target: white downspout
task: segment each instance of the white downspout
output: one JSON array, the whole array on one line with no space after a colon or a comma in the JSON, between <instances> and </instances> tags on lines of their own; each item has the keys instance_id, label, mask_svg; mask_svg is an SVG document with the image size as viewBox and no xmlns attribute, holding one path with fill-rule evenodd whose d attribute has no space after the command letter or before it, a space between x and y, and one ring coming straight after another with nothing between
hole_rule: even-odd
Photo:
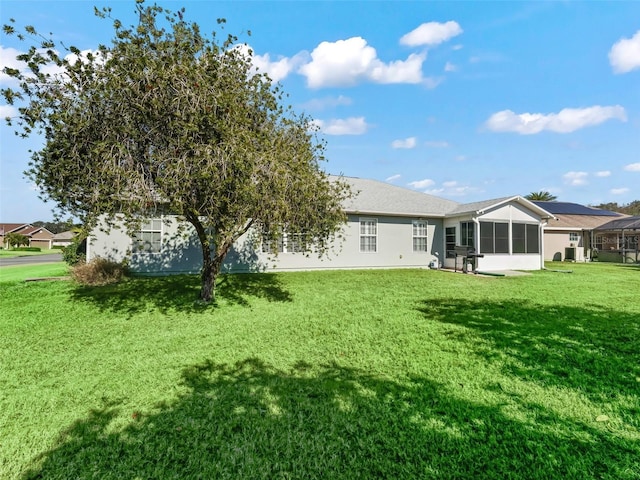
<instances>
[{"instance_id":1,"label":"white downspout","mask_svg":"<svg viewBox=\"0 0 640 480\"><path fill-rule=\"evenodd\" d=\"M544 242L544 232L545 228L548 224L548 222L543 220L540 224L539 232L540 240L540 266L543 271L545 268L544 262L545 257Z\"/></svg>"},{"instance_id":2,"label":"white downspout","mask_svg":"<svg viewBox=\"0 0 640 480\"><path fill-rule=\"evenodd\" d=\"M480 233L479 218L475 217L472 219L475 225L474 230L474 247L476 254L483 254L480 250ZM480 258L476 257L475 260L475 271L479 270Z\"/></svg>"}]
</instances>

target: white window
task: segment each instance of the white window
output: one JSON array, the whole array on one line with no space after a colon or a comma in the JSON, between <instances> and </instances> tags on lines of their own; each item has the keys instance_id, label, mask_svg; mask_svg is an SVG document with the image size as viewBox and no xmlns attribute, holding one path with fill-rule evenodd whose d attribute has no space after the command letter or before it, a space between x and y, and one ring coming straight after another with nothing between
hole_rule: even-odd
<instances>
[{"instance_id":1,"label":"white window","mask_svg":"<svg viewBox=\"0 0 640 480\"><path fill-rule=\"evenodd\" d=\"M270 239L268 234L263 234L261 252L274 254L279 253L299 253L304 252L305 244L303 234L297 233L282 233L275 239Z\"/></svg>"},{"instance_id":2,"label":"white window","mask_svg":"<svg viewBox=\"0 0 640 480\"><path fill-rule=\"evenodd\" d=\"M161 253L162 225L162 220L159 218L154 218L142 223L140 230L135 232L133 238L133 252L150 253Z\"/></svg>"},{"instance_id":3,"label":"white window","mask_svg":"<svg viewBox=\"0 0 640 480\"><path fill-rule=\"evenodd\" d=\"M286 235L286 251L289 253L298 253L303 251L303 247L302 236L301 234L294 233L290 233Z\"/></svg>"},{"instance_id":4,"label":"white window","mask_svg":"<svg viewBox=\"0 0 640 480\"><path fill-rule=\"evenodd\" d=\"M275 254L284 252L284 236L280 236L274 240L270 240L268 235L264 234L262 240L262 252L265 253Z\"/></svg>"},{"instance_id":5,"label":"white window","mask_svg":"<svg viewBox=\"0 0 640 480\"><path fill-rule=\"evenodd\" d=\"M360 252L368 252L373 253L377 252L377 219L360 219Z\"/></svg>"},{"instance_id":6,"label":"white window","mask_svg":"<svg viewBox=\"0 0 640 480\"><path fill-rule=\"evenodd\" d=\"M578 242L579 240L579 234L576 232L570 232L569 235L569 241L572 242Z\"/></svg>"},{"instance_id":7,"label":"white window","mask_svg":"<svg viewBox=\"0 0 640 480\"><path fill-rule=\"evenodd\" d=\"M428 247L427 244L427 222L423 220L413 221L413 252L427 252Z\"/></svg>"}]
</instances>

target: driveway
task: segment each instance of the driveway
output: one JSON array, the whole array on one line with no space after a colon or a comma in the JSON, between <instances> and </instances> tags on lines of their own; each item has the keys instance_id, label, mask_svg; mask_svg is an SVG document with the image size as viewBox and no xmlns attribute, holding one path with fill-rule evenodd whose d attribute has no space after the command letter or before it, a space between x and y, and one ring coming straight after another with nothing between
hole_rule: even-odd
<instances>
[{"instance_id":1,"label":"driveway","mask_svg":"<svg viewBox=\"0 0 640 480\"><path fill-rule=\"evenodd\" d=\"M35 264L52 263L58 262L62 261L62 253L55 253L51 254L37 255L28 256L14 257L4 258L0 257L0 267L6 266L23 265Z\"/></svg>"}]
</instances>

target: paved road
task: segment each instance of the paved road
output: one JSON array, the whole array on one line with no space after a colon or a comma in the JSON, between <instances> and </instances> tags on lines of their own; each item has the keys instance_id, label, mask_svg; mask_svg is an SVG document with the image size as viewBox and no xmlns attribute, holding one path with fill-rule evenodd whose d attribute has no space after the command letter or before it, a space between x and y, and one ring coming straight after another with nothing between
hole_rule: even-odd
<instances>
[{"instance_id":1,"label":"paved road","mask_svg":"<svg viewBox=\"0 0 640 480\"><path fill-rule=\"evenodd\" d=\"M53 254L35 255L29 256L6 258L0 257L0 267L4 266L21 265L36 264L49 263L53 263L62 261L62 253L55 253Z\"/></svg>"}]
</instances>

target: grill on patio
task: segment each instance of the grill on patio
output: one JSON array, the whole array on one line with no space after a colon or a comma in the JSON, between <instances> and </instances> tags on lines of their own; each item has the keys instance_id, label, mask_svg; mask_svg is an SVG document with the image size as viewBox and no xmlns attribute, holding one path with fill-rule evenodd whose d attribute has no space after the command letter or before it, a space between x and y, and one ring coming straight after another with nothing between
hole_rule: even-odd
<instances>
[{"instance_id":1,"label":"grill on patio","mask_svg":"<svg viewBox=\"0 0 640 480\"><path fill-rule=\"evenodd\" d=\"M477 254L472 246L455 246L455 256L454 271L457 271L458 258L461 257L462 259L462 273L468 273L468 265L470 264L473 273L477 273L477 258L482 258L485 256L482 254Z\"/></svg>"}]
</instances>

